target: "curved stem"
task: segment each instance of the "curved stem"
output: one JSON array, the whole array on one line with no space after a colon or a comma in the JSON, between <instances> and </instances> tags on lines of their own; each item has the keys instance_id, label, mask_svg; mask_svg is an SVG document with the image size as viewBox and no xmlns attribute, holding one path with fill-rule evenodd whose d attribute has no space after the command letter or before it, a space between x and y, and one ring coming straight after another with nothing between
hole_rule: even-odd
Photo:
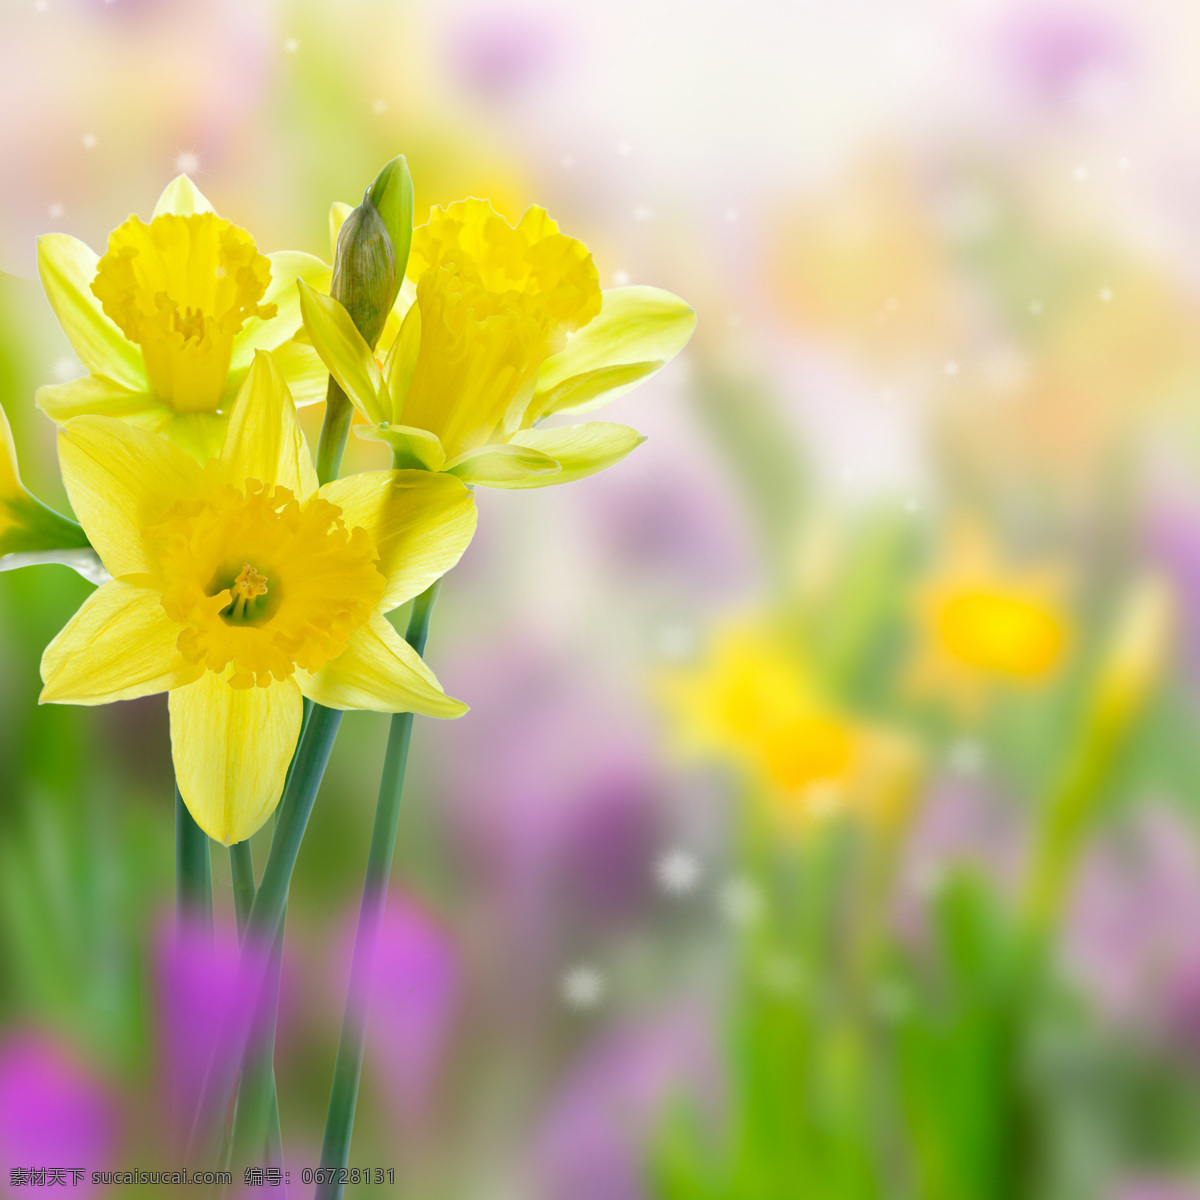
<instances>
[{"instance_id":1,"label":"curved stem","mask_svg":"<svg viewBox=\"0 0 1200 1200\"><path fill-rule=\"evenodd\" d=\"M320 1163L324 1169L347 1166L364 1051L372 969L382 914L387 892L414 714L406 711L392 717L369 852L364 885ZM424 651L431 616L441 581L434 584L415 600L406 639L419 655ZM320 1183L316 1190L317 1200L339 1200L342 1193L341 1183Z\"/></svg>"},{"instance_id":2,"label":"curved stem","mask_svg":"<svg viewBox=\"0 0 1200 1200\"><path fill-rule=\"evenodd\" d=\"M325 411L318 448L317 467L318 480L322 485L329 482L337 477L353 415L352 405L345 393L332 377L328 380Z\"/></svg>"},{"instance_id":3,"label":"curved stem","mask_svg":"<svg viewBox=\"0 0 1200 1200\"><path fill-rule=\"evenodd\" d=\"M213 923L211 880L208 837L198 826L187 809L176 785L175 792L177 894L177 914L181 923L186 921L200 924L211 932Z\"/></svg>"},{"instance_id":4,"label":"curved stem","mask_svg":"<svg viewBox=\"0 0 1200 1200\"><path fill-rule=\"evenodd\" d=\"M233 895L239 941L243 937L255 894L255 884L253 862L249 839L232 844L229 848Z\"/></svg>"}]
</instances>

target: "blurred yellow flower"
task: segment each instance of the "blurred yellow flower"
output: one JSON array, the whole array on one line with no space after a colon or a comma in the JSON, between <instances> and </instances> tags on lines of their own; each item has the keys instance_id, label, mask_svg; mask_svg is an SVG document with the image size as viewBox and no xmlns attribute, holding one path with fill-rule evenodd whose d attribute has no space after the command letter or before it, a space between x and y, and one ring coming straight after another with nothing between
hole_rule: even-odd
<instances>
[{"instance_id":1,"label":"blurred yellow flower","mask_svg":"<svg viewBox=\"0 0 1200 1200\"><path fill-rule=\"evenodd\" d=\"M592 410L660 369L685 346L695 326L695 311L672 294L648 287L621 288L602 293L591 256L584 244L562 234L543 208L531 207L513 227L484 200L471 199L433 210L429 223L414 230L407 272L416 290L400 292L407 310L381 365L340 304L301 282L301 306L308 336L335 378L371 427L359 433L388 443L398 465L454 473L467 482L507 488L538 487L584 477L619 461L644 439L629 427L600 422L542 430L533 427L549 415Z\"/></svg>"},{"instance_id":2,"label":"blurred yellow flower","mask_svg":"<svg viewBox=\"0 0 1200 1200\"><path fill-rule=\"evenodd\" d=\"M84 413L116 417L163 434L202 462L219 451L229 412L257 350L272 350L298 404L324 399L326 372L310 347L292 340L300 325L296 278L327 288L330 269L317 258L297 251L260 255L251 234L218 215L185 174L166 187L148 224L134 214L110 235L106 253L99 259L85 244L65 234L46 234L38 240L38 267L46 296L88 375L70 382L40 388L36 403L59 424Z\"/></svg>"},{"instance_id":3,"label":"blurred yellow flower","mask_svg":"<svg viewBox=\"0 0 1200 1200\"><path fill-rule=\"evenodd\" d=\"M909 738L850 715L824 695L795 639L776 623L761 621L732 623L716 632L704 657L693 666L665 672L655 685L673 721L673 741L690 757L727 759L763 790L773 819L785 828L798 829L834 813L851 812L887 824L905 811L917 776L919 755Z\"/></svg>"},{"instance_id":4,"label":"blurred yellow flower","mask_svg":"<svg viewBox=\"0 0 1200 1200\"><path fill-rule=\"evenodd\" d=\"M166 439L125 422L95 415L73 418L59 432L59 452L64 481L84 528L113 579L97 590L47 648L42 659L43 701L97 704L169 690L174 762L180 793L200 828L225 844L246 839L261 825L277 803L300 728L303 696L326 706L458 716L466 707L445 695L434 676L383 615L421 592L457 561L475 530L474 502L460 480L418 472L378 471L349 477L320 487L284 381L270 354L259 352L233 409L220 455L202 466Z\"/></svg>"},{"instance_id":5,"label":"blurred yellow flower","mask_svg":"<svg viewBox=\"0 0 1200 1200\"><path fill-rule=\"evenodd\" d=\"M1030 685L1046 680L1062 664L1070 639L1069 621L1060 597L1061 581L1058 571L1046 569L1016 569L1002 565L982 528L964 524L953 531L941 566L916 590L914 605L921 645L910 671L910 682L917 691L937 693L970 710L977 708L989 685L999 680Z\"/></svg>"}]
</instances>

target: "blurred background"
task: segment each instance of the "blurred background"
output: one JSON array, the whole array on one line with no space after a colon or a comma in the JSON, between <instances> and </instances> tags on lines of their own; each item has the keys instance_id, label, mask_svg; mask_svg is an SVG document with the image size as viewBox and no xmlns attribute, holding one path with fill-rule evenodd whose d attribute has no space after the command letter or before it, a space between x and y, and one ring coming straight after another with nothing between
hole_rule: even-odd
<instances>
[{"instance_id":1,"label":"blurred background","mask_svg":"<svg viewBox=\"0 0 1200 1200\"><path fill-rule=\"evenodd\" d=\"M356 201L382 162L407 154L419 207L484 195L512 220L535 201L593 250L604 287L653 283L694 303L700 327L681 359L607 411L650 435L631 458L602 476L546 491L479 493L480 534L443 589L427 656L448 690L473 706L459 722L418 721L375 994L351 1164L395 1168L394 1194L429 1200L1193 1200L1200 1195L1200 320L1200 9L1187 0L809 0L805 3L314 0L11 0L0 14L0 389L31 490L63 509L51 424L32 405L36 387L82 373L35 282L35 235L63 229L94 246L182 170L266 251L299 248L328 258L328 205ZM64 567L0 572L0 1191L12 1166L171 1167L169 1099L229 991L236 952L227 855L213 846L218 962L201 965L173 933L173 808L165 697L91 709L37 706L39 653L91 588ZM345 721L302 849L291 895L276 1068L289 1169L316 1165L387 720L356 712ZM351 438L350 470L384 465L378 445Z\"/></svg>"}]
</instances>

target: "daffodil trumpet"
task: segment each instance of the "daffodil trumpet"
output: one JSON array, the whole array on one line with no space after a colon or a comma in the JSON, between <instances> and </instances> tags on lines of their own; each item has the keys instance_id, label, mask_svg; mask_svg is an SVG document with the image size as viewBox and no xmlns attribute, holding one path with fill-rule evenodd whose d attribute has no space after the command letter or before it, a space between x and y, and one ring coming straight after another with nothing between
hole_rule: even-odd
<instances>
[{"instance_id":1,"label":"daffodil trumpet","mask_svg":"<svg viewBox=\"0 0 1200 1200\"><path fill-rule=\"evenodd\" d=\"M341 303L300 281L300 305L307 335L332 375L367 423L359 435L387 443L396 463L413 469L454 474L466 482L501 488L543 487L584 477L617 463L645 439L635 429L606 422L538 429L546 418L591 411L656 373L686 345L695 327L695 311L672 293L649 287L625 287L602 292L592 257L582 242L563 235L544 209L532 206L513 227L483 200L471 199L433 210L430 221L414 230L407 268L414 295L382 364Z\"/></svg>"},{"instance_id":2,"label":"daffodil trumpet","mask_svg":"<svg viewBox=\"0 0 1200 1200\"><path fill-rule=\"evenodd\" d=\"M202 462L218 453L232 408L257 352L269 351L286 379L296 405L321 401L328 376L309 345L295 339L300 323L295 283L298 277L321 289L328 289L331 268L313 255L290 251L263 255L249 232L219 215L186 175L180 175L163 190L149 222L134 214L111 233L105 253L99 256L80 240L61 233L44 234L38 241L38 269L46 296L86 374L72 381L41 387L36 404L59 425L84 413L117 418L164 435Z\"/></svg>"}]
</instances>

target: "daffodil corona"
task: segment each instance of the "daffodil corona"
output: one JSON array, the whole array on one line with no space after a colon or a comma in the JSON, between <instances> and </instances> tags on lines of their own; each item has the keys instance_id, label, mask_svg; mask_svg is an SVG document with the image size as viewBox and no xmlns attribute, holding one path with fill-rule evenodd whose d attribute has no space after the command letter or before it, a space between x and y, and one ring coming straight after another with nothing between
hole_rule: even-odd
<instances>
[{"instance_id":1,"label":"daffodil corona","mask_svg":"<svg viewBox=\"0 0 1200 1200\"><path fill-rule=\"evenodd\" d=\"M225 844L246 839L264 822L279 797L301 725L302 696L332 708L361 708L454 717L466 707L445 695L433 674L382 615L425 589L457 561L475 530L474 504L464 484L450 477L400 470L370 472L319 486L284 380L270 355L259 352L233 409L219 455L203 466L157 434L102 415L75 417L60 430L59 451L63 475L75 512L114 580L94 592L42 656L43 701L96 704L169 690L174 763L181 795L200 828Z\"/></svg>"},{"instance_id":2,"label":"daffodil corona","mask_svg":"<svg viewBox=\"0 0 1200 1200\"><path fill-rule=\"evenodd\" d=\"M110 234L106 253L98 259L85 244L62 233L39 238L38 269L48 298L88 375L72 382L40 388L37 404L58 423L88 413L120 418L164 434L202 461L219 450L228 415L257 350L272 350L298 404L324 397L325 371L310 348L292 340L300 325L295 279L304 278L316 287L328 287L329 268L314 256L293 252L261 255L251 235L217 213L186 176L180 176L166 188L149 223L134 214Z\"/></svg>"},{"instance_id":3,"label":"daffodil corona","mask_svg":"<svg viewBox=\"0 0 1200 1200\"><path fill-rule=\"evenodd\" d=\"M301 281L301 309L312 344L370 426L360 434L391 445L397 463L454 474L469 482L508 488L538 487L584 477L618 462L644 439L634 429L604 421L542 430L534 427L551 415L588 411L658 371L687 344L695 325L695 312L675 295L650 287L630 287L601 292L598 273L585 244L562 234L543 208L531 207L513 227L484 200L470 199L434 210L428 223L414 230L407 271L414 288L402 290L400 303L409 305L381 366L342 306Z\"/></svg>"}]
</instances>

